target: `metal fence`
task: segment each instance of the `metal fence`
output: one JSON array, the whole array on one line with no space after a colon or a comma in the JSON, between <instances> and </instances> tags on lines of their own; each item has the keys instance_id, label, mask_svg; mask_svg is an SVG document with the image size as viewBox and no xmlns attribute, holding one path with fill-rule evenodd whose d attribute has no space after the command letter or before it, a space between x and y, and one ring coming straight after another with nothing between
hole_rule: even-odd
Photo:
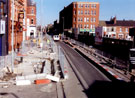
<instances>
[{"instance_id":1,"label":"metal fence","mask_svg":"<svg viewBox=\"0 0 135 98\"><path fill-rule=\"evenodd\" d=\"M64 53L64 50L60 47L62 46L57 45L52 38L53 37L51 37L47 35L47 37L50 41L50 47L52 48L53 52L57 53L56 54L56 56L59 56L55 58L58 58L60 65L61 70L64 78L67 79L68 78L67 69L68 71L67 67L68 63Z\"/></svg>"}]
</instances>

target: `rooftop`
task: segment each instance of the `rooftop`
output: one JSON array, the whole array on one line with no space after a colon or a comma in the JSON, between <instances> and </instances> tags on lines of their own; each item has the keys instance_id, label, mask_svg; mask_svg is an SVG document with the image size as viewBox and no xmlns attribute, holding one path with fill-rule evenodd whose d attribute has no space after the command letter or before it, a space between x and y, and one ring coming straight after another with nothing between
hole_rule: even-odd
<instances>
[{"instance_id":1,"label":"rooftop","mask_svg":"<svg viewBox=\"0 0 135 98\"><path fill-rule=\"evenodd\" d=\"M99 26L135 26L135 21L133 20L117 20L115 16L114 18L111 18L110 21L99 21Z\"/></svg>"}]
</instances>

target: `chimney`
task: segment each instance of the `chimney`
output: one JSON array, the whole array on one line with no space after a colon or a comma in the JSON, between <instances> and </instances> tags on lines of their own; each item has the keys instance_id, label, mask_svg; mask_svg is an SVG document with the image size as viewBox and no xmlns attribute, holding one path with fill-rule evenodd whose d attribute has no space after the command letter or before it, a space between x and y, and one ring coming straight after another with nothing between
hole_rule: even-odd
<instances>
[{"instance_id":1,"label":"chimney","mask_svg":"<svg viewBox=\"0 0 135 98\"><path fill-rule=\"evenodd\" d=\"M116 24L117 23L116 16L113 18L113 23Z\"/></svg>"}]
</instances>

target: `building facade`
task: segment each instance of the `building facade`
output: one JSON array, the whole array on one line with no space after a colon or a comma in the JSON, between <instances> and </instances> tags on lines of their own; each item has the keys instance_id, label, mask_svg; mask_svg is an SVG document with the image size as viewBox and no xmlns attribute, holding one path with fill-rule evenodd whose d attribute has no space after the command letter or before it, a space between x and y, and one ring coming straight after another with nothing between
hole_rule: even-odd
<instances>
[{"instance_id":1,"label":"building facade","mask_svg":"<svg viewBox=\"0 0 135 98\"><path fill-rule=\"evenodd\" d=\"M129 36L129 28L135 27L135 21L131 20L117 20L116 17L112 18L111 17L110 21L101 21L99 22L99 26L103 28L102 34L103 32L102 36L104 37L117 39L126 40L132 40L132 38L133 37Z\"/></svg>"},{"instance_id":2,"label":"building facade","mask_svg":"<svg viewBox=\"0 0 135 98\"><path fill-rule=\"evenodd\" d=\"M60 32L71 30L70 31L72 30L73 33L75 33L75 35L89 33L87 34L94 33L95 33L95 27L97 27L99 23L99 3L97 2L74 2L72 3L66 7L64 7L64 8L60 13L60 20L59 18L60 22L59 21L60 25L60 30L61 28Z\"/></svg>"},{"instance_id":3,"label":"building facade","mask_svg":"<svg viewBox=\"0 0 135 98\"><path fill-rule=\"evenodd\" d=\"M9 0L0 0L0 56L3 56L7 55L8 51L8 46L7 48L8 40L8 33L7 29L6 29L8 25L7 20L7 16L8 10L7 12L8 5L7 7L8 2L7 1Z\"/></svg>"},{"instance_id":4,"label":"building facade","mask_svg":"<svg viewBox=\"0 0 135 98\"><path fill-rule=\"evenodd\" d=\"M28 2L27 9L27 36L26 34L27 38L27 39L34 38L37 36L36 29L36 3L35 3L31 1L32 2Z\"/></svg>"},{"instance_id":5,"label":"building facade","mask_svg":"<svg viewBox=\"0 0 135 98\"><path fill-rule=\"evenodd\" d=\"M27 0L15 0L14 5L14 31L13 29L14 35L14 44L13 42L14 50L15 50L21 47L21 46L23 39L23 27L24 17L27 17L25 16L24 15L24 11L26 11L26 6ZM12 42L11 44L12 40L12 19L13 21L12 16L13 12L12 11L12 0L8 0L8 7L9 5L8 12L8 48L9 50L7 51L11 52L12 48Z\"/></svg>"}]
</instances>

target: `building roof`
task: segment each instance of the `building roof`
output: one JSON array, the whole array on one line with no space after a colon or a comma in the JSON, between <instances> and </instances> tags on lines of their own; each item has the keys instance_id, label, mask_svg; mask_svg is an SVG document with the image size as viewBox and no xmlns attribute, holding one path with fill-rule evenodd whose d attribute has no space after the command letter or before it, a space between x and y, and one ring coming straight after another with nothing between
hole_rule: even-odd
<instances>
[{"instance_id":1,"label":"building roof","mask_svg":"<svg viewBox=\"0 0 135 98\"><path fill-rule=\"evenodd\" d=\"M29 6L36 5L35 1L33 0L27 0L27 5Z\"/></svg>"},{"instance_id":2,"label":"building roof","mask_svg":"<svg viewBox=\"0 0 135 98\"><path fill-rule=\"evenodd\" d=\"M131 20L116 20L115 24L113 20L112 22L111 20L109 21L99 21L99 26L135 26L135 21Z\"/></svg>"},{"instance_id":3,"label":"building roof","mask_svg":"<svg viewBox=\"0 0 135 98\"><path fill-rule=\"evenodd\" d=\"M99 2L91 2L83 1L85 2L79 1L77 2L73 2L71 3L83 4L87 4L85 3L90 4L99 4Z\"/></svg>"}]
</instances>

